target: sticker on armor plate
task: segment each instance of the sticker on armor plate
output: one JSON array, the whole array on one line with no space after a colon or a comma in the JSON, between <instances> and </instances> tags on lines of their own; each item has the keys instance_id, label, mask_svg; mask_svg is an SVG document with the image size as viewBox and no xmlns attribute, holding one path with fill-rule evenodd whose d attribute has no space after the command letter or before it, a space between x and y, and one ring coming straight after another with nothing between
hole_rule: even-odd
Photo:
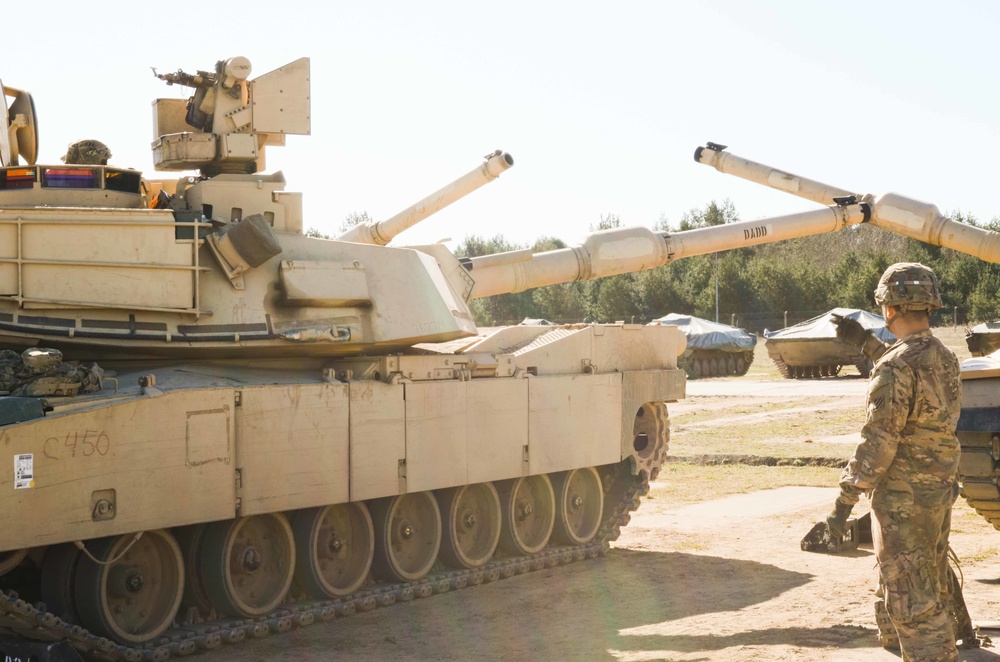
<instances>
[{"instance_id":1,"label":"sticker on armor plate","mask_svg":"<svg viewBox=\"0 0 1000 662\"><path fill-rule=\"evenodd\" d=\"M14 455L14 489L22 489L33 488L35 484L33 478L33 454Z\"/></svg>"}]
</instances>

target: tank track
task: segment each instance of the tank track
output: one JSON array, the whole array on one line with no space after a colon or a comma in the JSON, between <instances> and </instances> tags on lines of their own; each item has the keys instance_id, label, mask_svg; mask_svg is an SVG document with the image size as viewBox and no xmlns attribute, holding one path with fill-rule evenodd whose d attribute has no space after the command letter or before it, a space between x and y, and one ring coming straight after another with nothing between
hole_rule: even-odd
<instances>
[{"instance_id":1,"label":"tank track","mask_svg":"<svg viewBox=\"0 0 1000 662\"><path fill-rule=\"evenodd\" d=\"M789 379L820 379L820 378L837 376L840 372L843 366L839 364L822 364L798 366L790 366L780 359L774 357L773 361L782 377Z\"/></svg>"},{"instance_id":2,"label":"tank track","mask_svg":"<svg viewBox=\"0 0 1000 662\"><path fill-rule=\"evenodd\" d=\"M709 377L742 376L747 374L755 356L752 350L744 352L724 352L722 356L714 357L707 357L691 356L686 358L684 367L689 378Z\"/></svg>"},{"instance_id":3,"label":"tank track","mask_svg":"<svg viewBox=\"0 0 1000 662\"><path fill-rule=\"evenodd\" d=\"M967 499L967 503L983 518L997 529L1000 530L1000 500L988 501Z\"/></svg>"},{"instance_id":4,"label":"tank track","mask_svg":"<svg viewBox=\"0 0 1000 662\"><path fill-rule=\"evenodd\" d=\"M349 597L333 600L308 600L286 604L270 615L256 619L227 619L184 626L170 631L154 643L139 647L125 646L92 634L82 627L70 624L46 610L43 602L33 605L20 599L15 591L0 592L0 635L11 635L44 642L65 640L86 659L104 662L163 662L173 657L182 657L250 640L276 635L310 625L432 595L492 582L537 570L603 556L620 534L620 529L630 521L630 513L639 506L640 497L648 493L649 479L644 475L632 476L626 461L613 466L613 480L605 495L605 516L593 541L582 545L551 547L530 556L496 558L482 567L470 570L436 570L421 581L368 586Z\"/></svg>"}]
</instances>

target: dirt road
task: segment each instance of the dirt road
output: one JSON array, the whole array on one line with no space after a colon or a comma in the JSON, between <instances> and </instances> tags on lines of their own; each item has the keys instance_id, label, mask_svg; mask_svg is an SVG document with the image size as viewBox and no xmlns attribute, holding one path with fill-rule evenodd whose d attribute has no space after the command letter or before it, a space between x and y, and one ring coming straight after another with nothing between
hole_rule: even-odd
<instances>
[{"instance_id":1,"label":"dirt road","mask_svg":"<svg viewBox=\"0 0 1000 662\"><path fill-rule=\"evenodd\" d=\"M386 608L246 645L213 656L214 660L489 660L644 660L729 661L899 660L878 646L872 612L874 570L871 549L862 549L840 557L800 552L799 541L812 523L826 515L837 489L789 485L679 506L656 496L662 483L654 488L606 557L531 573L498 582ZM964 562L966 598L975 621L994 621L1000 619L1000 535L962 504L957 507L952 544ZM846 378L813 382L743 379L692 381L684 406L689 413L699 406L699 398L727 394L740 398L778 399L838 396L863 404L865 380ZM1000 660L994 649L963 652L963 661ZM697 478L681 488L698 494Z\"/></svg>"}]
</instances>

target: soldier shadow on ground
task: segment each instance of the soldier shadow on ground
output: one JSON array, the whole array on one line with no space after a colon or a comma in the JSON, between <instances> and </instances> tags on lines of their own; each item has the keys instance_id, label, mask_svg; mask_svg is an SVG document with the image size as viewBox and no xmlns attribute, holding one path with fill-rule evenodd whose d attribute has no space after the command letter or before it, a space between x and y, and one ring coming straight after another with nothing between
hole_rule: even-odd
<instances>
[{"instance_id":1,"label":"soldier shadow on ground","mask_svg":"<svg viewBox=\"0 0 1000 662\"><path fill-rule=\"evenodd\" d=\"M699 615L737 611L753 605L765 603L787 591L812 582L813 575L785 570L779 567L751 561L668 552L657 566L662 566L661 585L664 595L657 595L658 608L642 612L649 617L644 624L653 624ZM751 630L725 635L716 635L709 632L671 635L618 633L608 650L686 653L721 650L733 647L771 645L793 646L804 648L865 648L879 645L874 623L872 627L836 625L819 628L789 626ZM620 549L612 552L631 568L643 562L635 556L646 553ZM871 556L871 550L857 549L837 555L859 557ZM619 621L620 630L626 630L636 626Z\"/></svg>"},{"instance_id":2,"label":"soldier shadow on ground","mask_svg":"<svg viewBox=\"0 0 1000 662\"><path fill-rule=\"evenodd\" d=\"M710 634L696 635L659 635L636 637L640 642L629 642L626 649L632 651L667 651L678 654L694 652L715 651L736 647L753 646L790 646L809 649L834 647L840 649L872 648L879 647L877 629L858 626L833 626L825 628L791 627L754 630L722 636ZM1000 655L988 649L959 650L959 660L971 662L989 662L1000 659Z\"/></svg>"}]
</instances>

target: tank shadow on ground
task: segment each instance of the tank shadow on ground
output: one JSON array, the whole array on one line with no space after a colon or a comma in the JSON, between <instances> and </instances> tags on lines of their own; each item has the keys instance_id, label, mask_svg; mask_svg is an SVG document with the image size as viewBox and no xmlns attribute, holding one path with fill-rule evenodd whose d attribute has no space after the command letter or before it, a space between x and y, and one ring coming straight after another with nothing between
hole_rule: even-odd
<instances>
[{"instance_id":1,"label":"tank shadow on ground","mask_svg":"<svg viewBox=\"0 0 1000 662\"><path fill-rule=\"evenodd\" d=\"M729 612L767 601L784 592L810 582L813 576L756 562L674 552L655 552L614 549L605 558L536 572L491 584L441 595L340 620L329 626L318 625L281 637L251 643L253 656L258 659L322 660L334 650L338 660L401 659L487 659L496 660L543 659L577 660L614 659L610 651L633 647L642 638L620 634L627 629L716 612ZM213 654L215 662L248 659L247 647L236 647ZM745 584L753 590L734 590Z\"/></svg>"}]
</instances>

